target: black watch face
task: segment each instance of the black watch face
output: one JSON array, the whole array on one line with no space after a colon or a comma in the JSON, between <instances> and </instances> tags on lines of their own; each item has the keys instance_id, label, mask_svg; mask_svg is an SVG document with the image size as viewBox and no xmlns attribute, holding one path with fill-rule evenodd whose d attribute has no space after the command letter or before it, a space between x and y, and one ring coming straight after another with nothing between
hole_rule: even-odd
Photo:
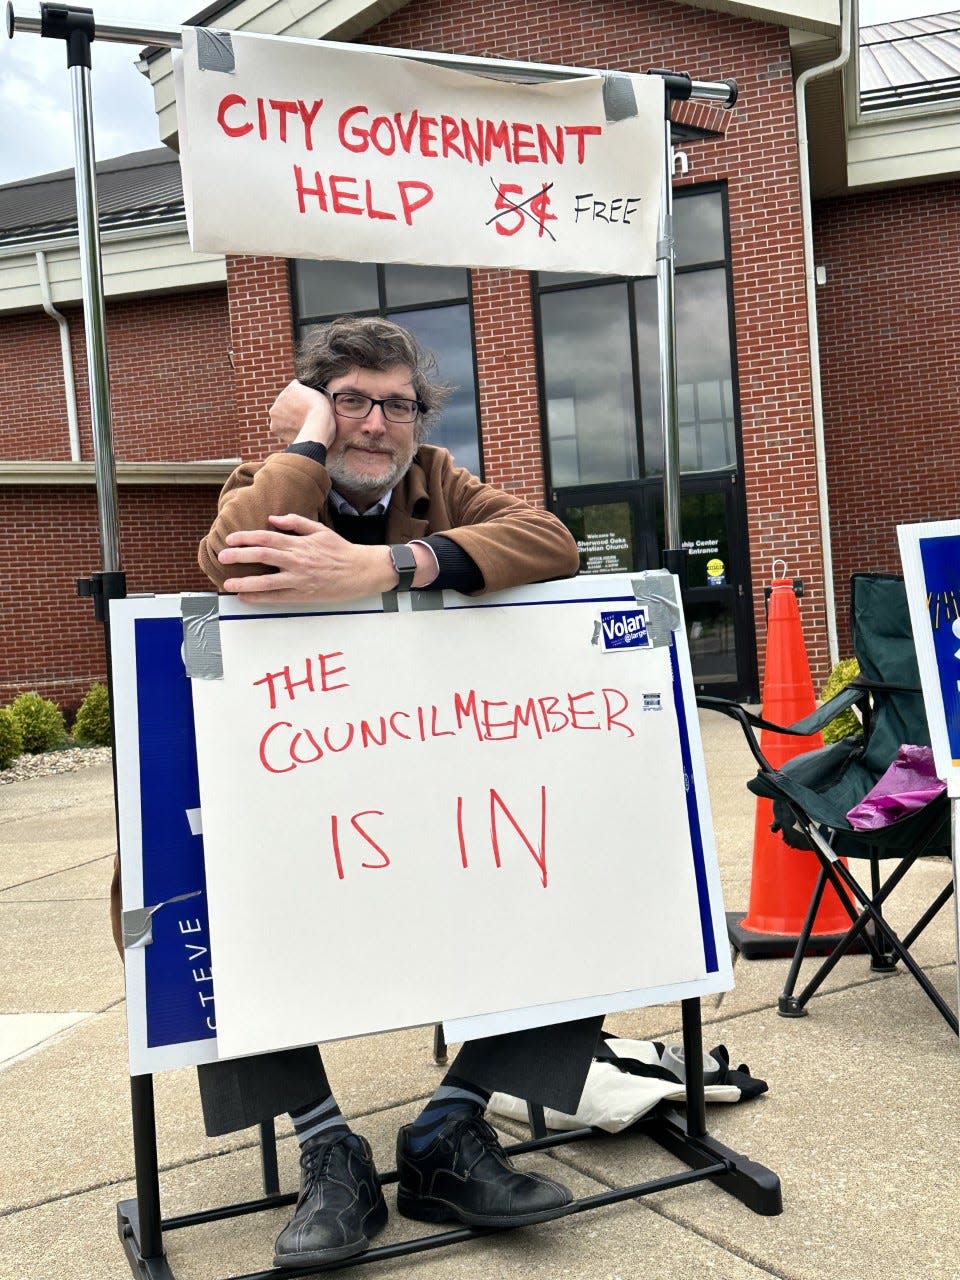
<instances>
[{"instance_id":1,"label":"black watch face","mask_svg":"<svg viewBox=\"0 0 960 1280\"><path fill-rule=\"evenodd\" d=\"M410 547L402 543L390 547L390 553L393 564L398 574L397 590L409 590L412 585L417 565L416 558Z\"/></svg>"}]
</instances>

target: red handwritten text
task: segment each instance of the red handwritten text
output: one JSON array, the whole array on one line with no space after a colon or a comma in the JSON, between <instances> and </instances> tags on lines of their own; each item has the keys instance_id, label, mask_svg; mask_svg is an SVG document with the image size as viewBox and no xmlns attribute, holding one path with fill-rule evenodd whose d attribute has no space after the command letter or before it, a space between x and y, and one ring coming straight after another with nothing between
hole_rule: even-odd
<instances>
[{"instance_id":1,"label":"red handwritten text","mask_svg":"<svg viewBox=\"0 0 960 1280\"><path fill-rule=\"evenodd\" d=\"M489 822L487 838L495 867L501 871L510 844L516 844L511 835L511 830L537 866L542 887L548 887L547 840L547 788L541 784L538 789L538 830L535 839L529 836L515 814L516 800L511 798L510 806L497 789L487 786L483 803L488 806ZM337 880L344 881L349 873L349 862L361 857L360 869L383 871L392 865L391 857L360 820L373 818L391 821L383 809L366 809L354 813L348 821L355 835L349 847L341 834L341 820L338 814L329 814L330 848ZM464 819L464 796L457 795L455 805L455 823L461 866L467 871L471 866ZM377 860L370 862L371 850L377 855Z\"/></svg>"},{"instance_id":2,"label":"red handwritten text","mask_svg":"<svg viewBox=\"0 0 960 1280\"><path fill-rule=\"evenodd\" d=\"M313 149L312 126L323 104L323 99L315 100L309 105L302 100L272 99L256 98L252 108L257 124L250 119L251 107L247 100L239 94L231 93L222 98L217 108L217 124L228 137L239 138L255 132L262 141L268 141L275 126L280 143L286 143L290 140L288 130L288 119L295 118L302 126L302 139L300 129L296 129L296 143L301 143L309 151Z\"/></svg>"},{"instance_id":3,"label":"red handwritten text","mask_svg":"<svg viewBox=\"0 0 960 1280\"><path fill-rule=\"evenodd\" d=\"M360 179L350 175L328 175L326 182L320 172L314 170L311 186L299 165L293 165L299 212L303 214L316 203L319 212L362 216L375 220L397 221L399 213L406 225L411 225L414 213L432 200L435 191L429 184L414 180L400 180L388 186L399 202L399 208L390 208L382 203L383 197L375 197L371 180L363 180L362 189Z\"/></svg>"},{"instance_id":4,"label":"red handwritten text","mask_svg":"<svg viewBox=\"0 0 960 1280\"><path fill-rule=\"evenodd\" d=\"M353 814L350 819L351 826L366 844L380 855L380 861L371 863L366 861L361 862L361 867L368 870L382 870L390 865L390 858L383 848L378 844L359 822L360 818L376 815L384 818L384 811L375 809L369 809ZM330 815L331 843L338 879L343 880L345 876L342 850L339 832L339 817L335 814Z\"/></svg>"},{"instance_id":5,"label":"red handwritten text","mask_svg":"<svg viewBox=\"0 0 960 1280\"><path fill-rule=\"evenodd\" d=\"M425 742L464 733L482 743L513 740L532 736L539 740L563 732L591 731L636 736L625 715L630 710L629 697L619 689L606 687L599 690L545 694L519 702L481 697L476 690L455 693L448 708L433 704L390 710L372 717L330 725L297 726L287 719L270 724L262 735L258 747L259 762L267 772L279 775L346 751L406 743Z\"/></svg>"},{"instance_id":6,"label":"red handwritten text","mask_svg":"<svg viewBox=\"0 0 960 1280\"><path fill-rule=\"evenodd\" d=\"M316 656L317 670L315 677L313 659L309 657L305 658L302 678L294 679L289 665L285 665L279 672L269 672L259 679L252 682L254 687L266 684L269 694L269 709L276 709L278 686L291 702L296 698L296 690L302 688L311 693L318 692L328 692L349 687L348 682L330 683L331 678L345 672L345 666L332 667L328 665L330 661L344 656L340 650L327 653L321 653Z\"/></svg>"},{"instance_id":7,"label":"red handwritten text","mask_svg":"<svg viewBox=\"0 0 960 1280\"><path fill-rule=\"evenodd\" d=\"M360 154L372 149L387 157L399 152L426 158L448 158L452 156L480 166L491 163L492 158L514 164L554 162L563 165L572 147L577 166L585 163L588 138L603 133L599 125L546 125L479 118L469 121L462 117L421 115L418 110L369 117L369 107L359 104L344 110L338 120L338 138L345 149Z\"/></svg>"},{"instance_id":8,"label":"red handwritten text","mask_svg":"<svg viewBox=\"0 0 960 1280\"><path fill-rule=\"evenodd\" d=\"M422 114L418 109L371 116L370 107L360 102L343 110L336 123L338 141L345 150L358 155L373 151L385 156L400 154L427 159L456 158L481 167L495 161L515 165L572 163L582 167L586 162L589 139L603 134L600 124L548 124L477 117L470 119L444 114L436 115ZM216 111L217 126L229 139L239 139L253 136L262 140L302 146L308 151L314 150L314 126L325 100L315 99L309 103L301 99L258 97L250 100L233 91L219 100Z\"/></svg>"}]
</instances>

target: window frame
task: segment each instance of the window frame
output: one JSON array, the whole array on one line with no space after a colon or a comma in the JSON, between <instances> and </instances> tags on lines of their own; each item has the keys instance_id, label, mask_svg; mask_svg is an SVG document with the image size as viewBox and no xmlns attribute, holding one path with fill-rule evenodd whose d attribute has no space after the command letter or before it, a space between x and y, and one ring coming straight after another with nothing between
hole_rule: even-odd
<instances>
[{"instance_id":1,"label":"window frame","mask_svg":"<svg viewBox=\"0 0 960 1280\"><path fill-rule=\"evenodd\" d=\"M626 285L635 421L639 475L635 480L628 479L589 483L588 488L600 483L608 486L641 484L660 479L663 471L647 473L644 436L643 399L640 383L639 352L636 318L636 286L639 281L656 280L656 276L593 276L589 279L541 285L538 273L531 273L541 434L541 445L546 491L555 497L558 488L565 492L582 488L586 482L573 486L554 484L550 443L544 334L540 301L546 294L573 293L583 289L606 285ZM715 193L720 193L724 258L720 259L705 259L692 265L675 266L675 276L720 270L724 270L734 429L734 461L728 466L700 471L683 471L680 476L713 477L734 474L739 477L743 473L742 433L729 216L728 184L723 180L703 183L688 183L674 189L674 202Z\"/></svg>"}]
</instances>

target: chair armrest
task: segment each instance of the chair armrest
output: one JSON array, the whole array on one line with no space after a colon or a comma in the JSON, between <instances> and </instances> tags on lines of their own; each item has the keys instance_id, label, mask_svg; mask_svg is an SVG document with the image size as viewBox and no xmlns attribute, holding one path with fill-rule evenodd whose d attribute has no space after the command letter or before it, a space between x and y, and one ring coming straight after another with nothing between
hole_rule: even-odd
<instances>
[{"instance_id":1,"label":"chair armrest","mask_svg":"<svg viewBox=\"0 0 960 1280\"><path fill-rule=\"evenodd\" d=\"M825 726L851 707L869 698L868 691L849 683L846 687L807 717L788 726L783 726L750 712L740 704L731 700L703 695L696 697L696 703L699 708L716 711L740 722L750 750L761 769L766 772L776 772L775 768L767 759L761 749L755 730L765 730L790 736L807 737L822 730Z\"/></svg>"}]
</instances>

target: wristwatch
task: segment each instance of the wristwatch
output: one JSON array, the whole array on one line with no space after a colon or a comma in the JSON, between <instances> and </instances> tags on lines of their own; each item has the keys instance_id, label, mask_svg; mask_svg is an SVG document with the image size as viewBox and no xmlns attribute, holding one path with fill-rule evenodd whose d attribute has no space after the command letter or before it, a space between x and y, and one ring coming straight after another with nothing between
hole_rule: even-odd
<instances>
[{"instance_id":1,"label":"wristwatch","mask_svg":"<svg viewBox=\"0 0 960 1280\"><path fill-rule=\"evenodd\" d=\"M398 575L398 581L393 590L400 591L407 591L412 588L417 566L415 554L407 544L393 544L388 548L392 564Z\"/></svg>"}]
</instances>

